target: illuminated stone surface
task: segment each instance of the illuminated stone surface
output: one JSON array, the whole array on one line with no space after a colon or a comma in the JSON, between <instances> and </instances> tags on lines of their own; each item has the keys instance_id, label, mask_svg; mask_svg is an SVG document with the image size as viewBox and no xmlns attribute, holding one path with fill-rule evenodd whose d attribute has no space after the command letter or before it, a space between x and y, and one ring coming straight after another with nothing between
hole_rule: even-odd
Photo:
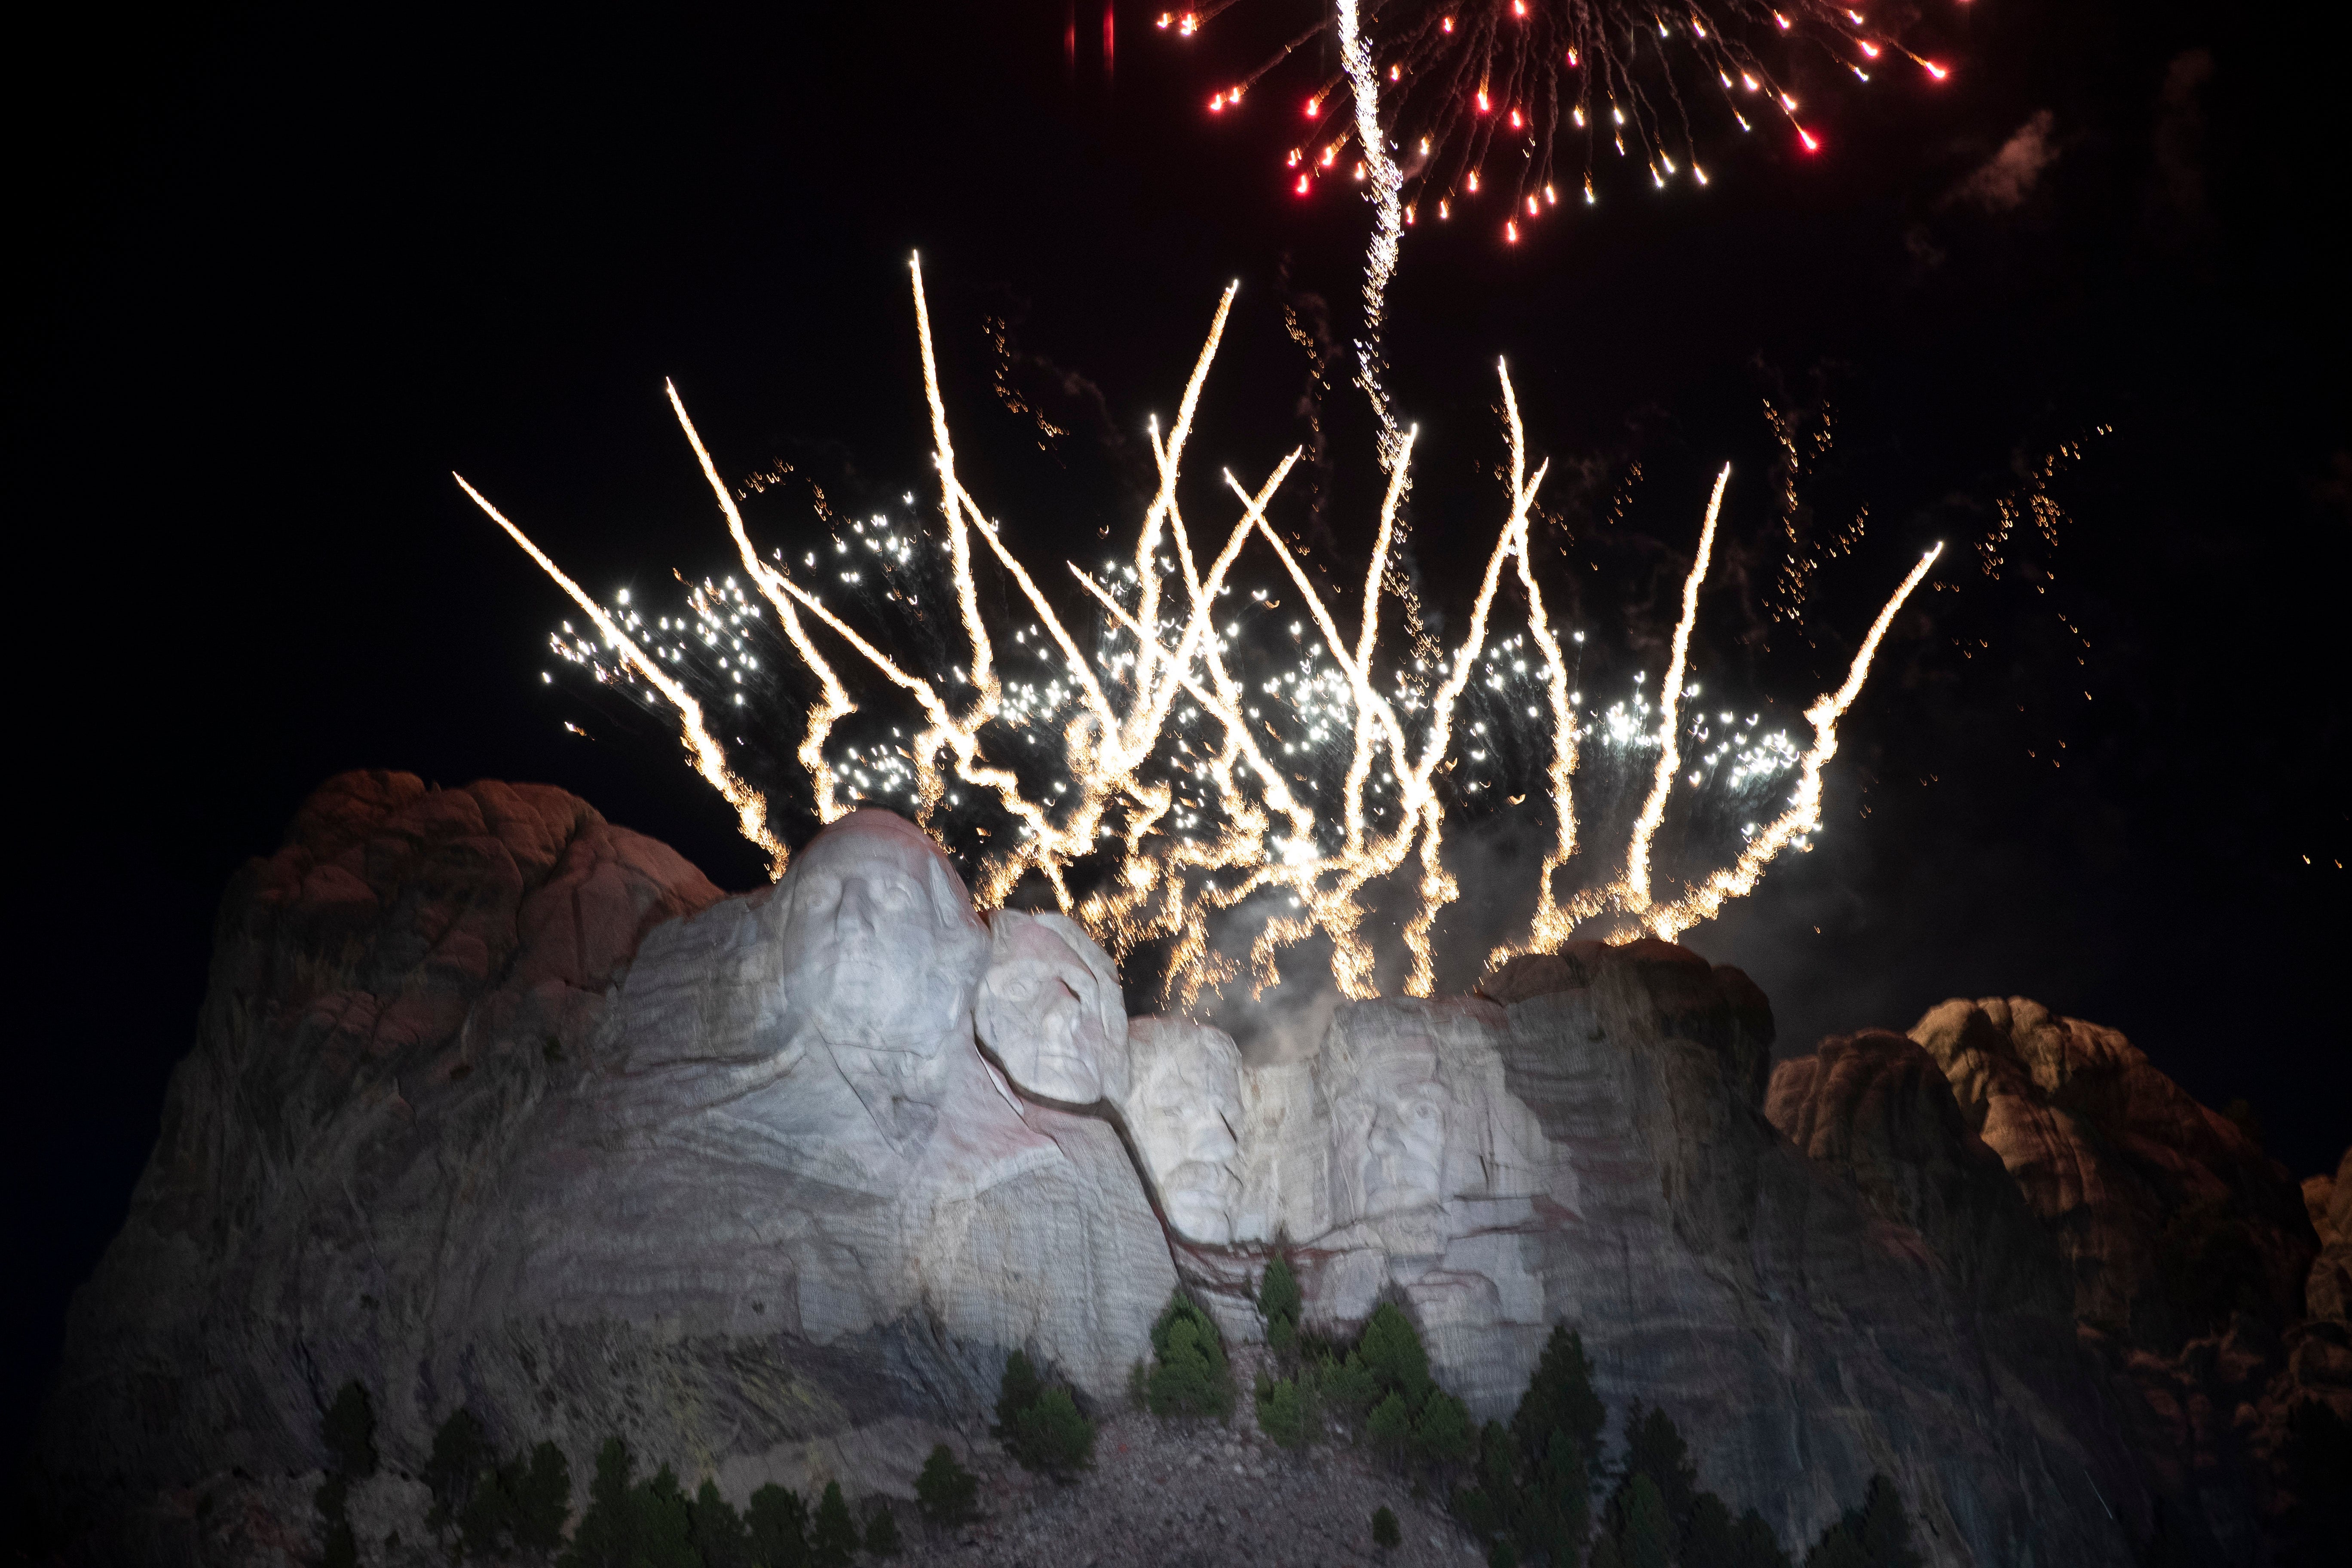
<instances>
[{"instance_id":1,"label":"illuminated stone surface","mask_svg":"<svg viewBox=\"0 0 2352 1568\"><path fill-rule=\"evenodd\" d=\"M1931 1563L2125 1563L2160 1489L2189 1499L2233 1551L2257 1515L2239 1455L2272 1439L2281 1389L2352 1403L2352 1359L2339 1319L2297 1323L2273 1273L2332 1304L2294 1184L2120 1040L2020 1003L1947 1005L1906 1038L1864 1034L1768 1072L1770 1010L1747 978L1665 942L1581 943L1510 962L1467 997L1348 1004L1303 1060L1244 1067L1229 1037L1195 1022L1123 1017L1118 976L1097 948L1060 917L998 913L984 926L929 842L897 819L863 813L815 842L778 888L725 898L680 858L556 790L487 784L450 792L379 773L334 780L303 807L282 850L244 870L226 898L210 993L127 1223L75 1305L41 1453L66 1483L119 1503L238 1468L269 1484L320 1464L320 1412L347 1377L374 1393L387 1462L415 1473L441 1419L463 1403L506 1448L552 1437L583 1479L606 1435L741 1499L764 1479L905 1492L933 1440L979 1435L1006 1351L1021 1344L1097 1400L1116 1400L1181 1269L1233 1335L1256 1331L1246 1291L1278 1243L1299 1272L1309 1326L1345 1334L1384 1298L1408 1306L1441 1379L1484 1417L1507 1415L1554 1323L1580 1331L1614 1419L1637 1400L1673 1415L1707 1485L1808 1541L1882 1469L1896 1478ZM2074 1317L2113 1288L2142 1321L2165 1219L2133 1193L2179 1189L2262 1226L2263 1316L2162 1354ZM2344 1255L2341 1180L2313 1187L2328 1264Z\"/></svg>"}]
</instances>

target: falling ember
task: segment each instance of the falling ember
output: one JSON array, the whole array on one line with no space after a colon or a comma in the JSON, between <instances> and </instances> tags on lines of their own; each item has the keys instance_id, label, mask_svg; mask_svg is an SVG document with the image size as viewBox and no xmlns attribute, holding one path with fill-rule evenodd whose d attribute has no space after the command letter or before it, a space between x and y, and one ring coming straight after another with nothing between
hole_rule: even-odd
<instances>
[{"instance_id":1,"label":"falling ember","mask_svg":"<svg viewBox=\"0 0 2352 1568\"><path fill-rule=\"evenodd\" d=\"M1519 237L1517 225L1515 220L1507 220L1506 226L1506 235L1507 242L1516 244Z\"/></svg>"},{"instance_id":2,"label":"falling ember","mask_svg":"<svg viewBox=\"0 0 2352 1568\"><path fill-rule=\"evenodd\" d=\"M751 628L775 635L818 689L795 751L822 822L872 801L903 811L962 857L982 905L1000 905L1028 875L1123 959L1147 941L1165 943L1169 996L1184 1008L1233 983L1276 984L1281 952L1319 932L1343 995L1377 994L1382 963L1372 937L1399 917L1407 994L1432 994L1435 922L1460 892L1444 858L1450 813L1482 804L1496 724L1549 761L1529 810L1552 814L1526 935L1502 953L1555 943L1588 922L1608 934L1679 934L1754 887L1774 857L1820 831L1821 774L1893 618L1937 558L1923 558L1878 616L1840 687L1809 709L1810 749L1693 710L1689 650L1730 473L1717 476L1685 583L1671 658L1656 697L1585 715L1546 602L1532 530L1546 465L1532 469L1508 370L1497 365L1508 450L1508 502L1455 647L1420 642L1391 662L1381 658L1383 601L1402 596L1411 623L1421 617L1395 571L1398 512L1409 484L1414 432L1400 431L1352 626L1269 521L1266 510L1302 454L1291 451L1254 490L1225 476L1234 509L1220 537L1186 522L1178 478L1235 291L1226 289L1171 426L1149 427L1159 480L1127 558L1065 566L1082 602L1108 620L1090 648L961 480L918 262L909 268L939 489L934 525L875 517L836 533L825 565L761 553L674 387L671 405L724 520L743 575L689 590L694 619L648 621L624 595L600 605L471 485L459 484L587 616L595 634L555 638L557 654L639 700L677 715L689 761L736 809L741 831L784 869L765 796L746 784L705 721L695 684L726 679L740 707L743 670L770 657ZM1674 890L1661 889L1653 845L1671 798L1718 772L1746 800L1795 771L1795 791L1729 865ZM1582 755L1649 758L1650 786L1618 869L1598 885L1567 892L1555 880L1580 862L1575 783ZM819 595L826 568L852 584L862 559L949 605L946 648L918 659L860 630ZM1236 604L1273 607L1278 592L1244 580L1245 552L1278 572L1282 656L1256 655ZM864 745L842 728L861 708L846 673L856 670L877 715L912 709L887 742ZM984 558L1002 573L1003 590L983 593L974 567ZM1221 952L1217 938L1239 931L1246 954Z\"/></svg>"}]
</instances>

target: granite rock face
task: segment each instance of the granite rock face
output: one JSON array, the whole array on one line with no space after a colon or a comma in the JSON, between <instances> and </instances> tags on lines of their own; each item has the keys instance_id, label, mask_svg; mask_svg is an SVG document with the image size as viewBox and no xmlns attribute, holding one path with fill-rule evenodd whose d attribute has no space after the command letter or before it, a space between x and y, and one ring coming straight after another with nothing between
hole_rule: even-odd
<instances>
[{"instance_id":1,"label":"granite rock face","mask_svg":"<svg viewBox=\"0 0 2352 1568\"><path fill-rule=\"evenodd\" d=\"M1307 1060L1243 1069L1242 1188L1232 1249L1179 1249L1179 1267L1231 1324L1247 1321L1241 1293L1276 1247L1300 1274L1308 1325L1346 1332L1382 1300L1400 1300L1422 1327L1437 1376L1481 1417L1508 1416L1553 1323L1580 1330L1603 1397L1620 1413L1637 1399L1666 1409L1689 1441L1702 1478L1739 1507L1758 1506L1784 1540L1811 1541L1880 1470L1895 1477L1935 1563L2129 1563L2130 1527L2108 1516L2101 1500L2144 1526L2150 1503L2098 1363L2074 1344L2059 1265L1991 1153L1967 1131L1933 1061L1900 1037L1906 1103L1880 1108L1896 1124L1841 1142L1854 1152L1881 1139L1884 1213L1843 1169L1801 1154L1763 1114L1770 1010L1747 977L1666 942L1643 942L1515 959L1465 999L1347 1004ZM1925 1171L1907 1171L1906 1114L1925 1119L1938 1151ZM2031 1279L2025 1306L1997 1300L2002 1281ZM1997 1255L2011 1240L2028 1248L2023 1265Z\"/></svg>"},{"instance_id":2,"label":"granite rock face","mask_svg":"<svg viewBox=\"0 0 2352 1568\"><path fill-rule=\"evenodd\" d=\"M971 1014L989 941L943 858L898 819L859 812L816 840L776 889L725 899L681 858L554 790L488 784L435 792L405 774L338 778L302 810L284 849L244 872L225 902L211 994L128 1223L75 1304L44 1450L66 1476L152 1486L236 1467L257 1475L316 1468L321 1410L347 1378L373 1390L387 1462L415 1471L439 1421L462 1402L505 1447L552 1437L581 1475L604 1436L741 1497L768 1479L805 1486L813 1475L904 1489L930 1445L992 1403L1006 1352L1021 1346L1097 1397L1115 1395L1175 1281L1166 1245L1112 1126L1020 1100L978 1056Z\"/></svg>"},{"instance_id":3,"label":"granite rock face","mask_svg":"<svg viewBox=\"0 0 2352 1568\"><path fill-rule=\"evenodd\" d=\"M1505 964L1468 997L1350 1003L1307 1058L1251 1068L1222 1032L1185 1019L1128 1018L1109 960L1059 916L974 912L950 864L905 822L861 811L821 834L774 889L726 898L676 856L556 790L487 784L441 792L399 773L334 780L224 900L211 991L128 1222L74 1307L43 1456L61 1479L129 1506L235 1467L273 1487L323 1462L320 1415L347 1378L373 1391L387 1465L415 1472L440 1420L463 1403L504 1448L552 1437L582 1479L606 1435L740 1500L766 1479L903 1493L932 1441L980 1430L1007 1352L1021 1346L1099 1404L1116 1399L1180 1277L1238 1338L1257 1332L1248 1290L1278 1248L1299 1271L1309 1325L1343 1333L1393 1299L1421 1325L1438 1376L1482 1417L1508 1415L1554 1323L1580 1329L1612 1410L1662 1405L1688 1437L1703 1482L1801 1543L1891 1474L1933 1564L2126 1563L2182 1449L2153 1410L2173 1396L2183 1430L2232 1433L2229 1389L2274 1390L2281 1359L2326 1378L2330 1342L2292 1323L2313 1261L2303 1194L2120 1040L2021 1004L1949 1004L1906 1037L1852 1036L1769 1076L1770 1007L1743 974L1665 942L1579 943ZM2216 1194L2258 1219L2259 1300L2176 1356L2074 1323L2113 1309L2154 1334L2189 1321L2168 1275L2165 1205ZM2341 1271L2342 1180L2319 1204Z\"/></svg>"}]
</instances>

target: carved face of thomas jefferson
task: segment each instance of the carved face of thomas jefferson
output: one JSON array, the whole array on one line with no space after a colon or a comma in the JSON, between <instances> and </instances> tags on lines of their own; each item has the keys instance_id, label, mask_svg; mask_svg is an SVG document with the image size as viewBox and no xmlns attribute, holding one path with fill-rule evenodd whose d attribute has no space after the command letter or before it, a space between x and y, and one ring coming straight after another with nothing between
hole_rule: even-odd
<instances>
[{"instance_id":1,"label":"carved face of thomas jefferson","mask_svg":"<svg viewBox=\"0 0 2352 1568\"><path fill-rule=\"evenodd\" d=\"M818 834L793 865L779 893L789 900L782 933L782 982L792 1010L834 1047L929 1058L970 1036L971 1007L987 951L987 937L955 872L931 841L911 824L885 811L867 809L852 813Z\"/></svg>"},{"instance_id":2,"label":"carved face of thomas jefferson","mask_svg":"<svg viewBox=\"0 0 2352 1568\"><path fill-rule=\"evenodd\" d=\"M1075 922L1059 914L999 910L989 917L992 947L974 1011L978 1035L1017 1085L1036 1094L1075 1104L1123 1097L1127 1088L1128 1026L1117 972L1108 956Z\"/></svg>"}]
</instances>

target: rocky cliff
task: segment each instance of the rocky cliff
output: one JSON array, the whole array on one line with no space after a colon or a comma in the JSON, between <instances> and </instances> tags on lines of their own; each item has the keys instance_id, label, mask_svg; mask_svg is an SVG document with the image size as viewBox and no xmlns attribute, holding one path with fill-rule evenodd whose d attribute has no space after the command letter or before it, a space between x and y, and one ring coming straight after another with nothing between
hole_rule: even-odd
<instances>
[{"instance_id":1,"label":"rocky cliff","mask_svg":"<svg viewBox=\"0 0 2352 1568\"><path fill-rule=\"evenodd\" d=\"M1180 1275L1246 1337L1248 1285L1277 1247L1298 1268L1312 1323L1342 1333L1385 1299L1408 1307L1443 1378L1483 1416L1507 1413L1552 1323L1580 1328L1611 1406L1662 1405L1687 1435L1703 1482L1801 1542L1890 1473L1935 1564L2126 1563L2168 1495L2197 1496L2214 1536L2242 1543L2263 1506L2238 1479L2274 1449L2279 1392L2352 1390L2344 1348L2346 1182L2298 1193L2235 1128L2185 1097L2118 1037L2018 1003L1947 1004L1906 1037L1865 1033L1769 1071L1770 1007L1746 976L1665 942L1578 943L1507 964L1469 997L1350 1005L1310 1061L1244 1070L1214 1030L1161 1021L1121 1033L1114 975L1007 923L989 935L937 853L900 824L869 823L772 889L725 898L682 859L555 789L483 784L448 792L381 772L333 780L224 899L210 990L129 1219L74 1307L44 1451L58 1483L127 1518L203 1475L296 1478L324 1462L320 1415L347 1378L374 1391L387 1464L415 1473L440 1419L462 1403L504 1447L552 1436L582 1477L605 1435L739 1498L767 1479L901 1492L933 1439L978 1440L1005 1352L1022 1346L1099 1404L1113 1401ZM2242 1258L2251 1295L2183 1300L2179 1259Z\"/></svg>"}]
</instances>

